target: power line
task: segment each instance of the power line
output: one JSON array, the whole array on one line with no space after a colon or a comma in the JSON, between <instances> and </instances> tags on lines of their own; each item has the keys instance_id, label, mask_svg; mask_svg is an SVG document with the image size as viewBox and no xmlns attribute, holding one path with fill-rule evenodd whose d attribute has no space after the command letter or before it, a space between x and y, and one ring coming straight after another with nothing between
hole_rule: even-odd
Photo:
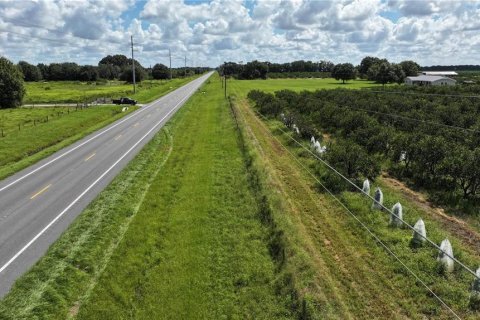
<instances>
[{"instance_id":1,"label":"power line","mask_svg":"<svg viewBox=\"0 0 480 320\"><path fill-rule=\"evenodd\" d=\"M285 149L290 156L320 184L329 194L337 202L364 228L370 235L372 237L391 255L418 281L449 311L458 319L461 319L459 315L441 298L410 268L377 236L368 226L364 223L337 197L304 165L281 141L268 130L267 130L270 135ZM296 142L298 143L295 139L291 138ZM285 133L281 128L280 130ZM264 116L260 114L260 116Z\"/></svg>"},{"instance_id":2,"label":"power line","mask_svg":"<svg viewBox=\"0 0 480 320\"><path fill-rule=\"evenodd\" d=\"M301 143L290 135L287 136L297 144L308 152L347 182L364 195L372 200L377 204L383 209L392 215L413 231L422 238L426 240L433 247L438 250L458 264L468 272L474 276L475 278L480 280L480 277L471 269L463 263L442 249L434 242L427 237L417 232L414 227L390 210L380 203L374 198L368 194L363 191L363 189L358 186L353 182L342 174L332 166L324 160L307 148ZM287 132L281 128L278 129L284 134ZM255 113L259 114L263 118L267 120L267 118L258 112Z\"/></svg>"}]
</instances>

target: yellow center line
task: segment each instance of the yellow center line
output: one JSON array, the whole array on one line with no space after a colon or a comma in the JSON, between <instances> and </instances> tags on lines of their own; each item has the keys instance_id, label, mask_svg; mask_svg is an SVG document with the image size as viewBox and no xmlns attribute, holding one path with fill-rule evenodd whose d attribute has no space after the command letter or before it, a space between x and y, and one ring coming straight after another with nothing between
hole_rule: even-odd
<instances>
[{"instance_id":1,"label":"yellow center line","mask_svg":"<svg viewBox=\"0 0 480 320\"><path fill-rule=\"evenodd\" d=\"M94 153L89 156L84 160L85 162L89 160L97 154L95 153Z\"/></svg>"},{"instance_id":2,"label":"yellow center line","mask_svg":"<svg viewBox=\"0 0 480 320\"><path fill-rule=\"evenodd\" d=\"M36 193L32 196L31 197L30 199L32 200L33 199L39 195L47 190L51 185L50 183L49 185L48 185Z\"/></svg>"},{"instance_id":3,"label":"yellow center line","mask_svg":"<svg viewBox=\"0 0 480 320\"><path fill-rule=\"evenodd\" d=\"M138 121L134 126L135 127L139 125Z\"/></svg>"},{"instance_id":4,"label":"yellow center line","mask_svg":"<svg viewBox=\"0 0 480 320\"><path fill-rule=\"evenodd\" d=\"M118 135L116 138L115 136L115 140L117 140L121 138L122 136L122 134Z\"/></svg>"}]
</instances>

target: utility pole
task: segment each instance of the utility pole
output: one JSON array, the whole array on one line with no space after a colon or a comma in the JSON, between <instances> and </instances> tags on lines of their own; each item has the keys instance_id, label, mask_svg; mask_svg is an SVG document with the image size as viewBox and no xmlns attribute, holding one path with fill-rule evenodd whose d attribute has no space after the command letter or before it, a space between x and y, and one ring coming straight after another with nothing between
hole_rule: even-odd
<instances>
[{"instance_id":1,"label":"utility pole","mask_svg":"<svg viewBox=\"0 0 480 320\"><path fill-rule=\"evenodd\" d=\"M172 69L171 64L171 51L169 48L169 61L170 77L170 81L172 78L172 71L171 67Z\"/></svg>"},{"instance_id":2,"label":"utility pole","mask_svg":"<svg viewBox=\"0 0 480 320\"><path fill-rule=\"evenodd\" d=\"M226 70L225 66L226 68L226 63L224 63L224 67L223 72L225 84L224 89L224 93L226 99L227 97L227 79Z\"/></svg>"},{"instance_id":3,"label":"utility pole","mask_svg":"<svg viewBox=\"0 0 480 320\"><path fill-rule=\"evenodd\" d=\"M186 78L186 74L187 70L186 68L187 62L187 58L185 54L185 70L184 68L185 72L185 76Z\"/></svg>"},{"instance_id":4,"label":"utility pole","mask_svg":"<svg viewBox=\"0 0 480 320\"><path fill-rule=\"evenodd\" d=\"M135 69L134 52L133 35L131 35L131 45L132 63L132 68L133 86L133 91L134 95L136 93L135 78Z\"/></svg>"}]
</instances>

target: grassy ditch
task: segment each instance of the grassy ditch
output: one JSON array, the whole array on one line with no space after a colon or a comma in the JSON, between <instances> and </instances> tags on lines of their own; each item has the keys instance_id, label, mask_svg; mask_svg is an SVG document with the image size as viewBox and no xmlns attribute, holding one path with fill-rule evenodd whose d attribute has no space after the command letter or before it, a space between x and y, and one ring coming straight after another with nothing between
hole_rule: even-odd
<instances>
[{"instance_id":1,"label":"grassy ditch","mask_svg":"<svg viewBox=\"0 0 480 320\"><path fill-rule=\"evenodd\" d=\"M243 318L276 319L287 318L292 315L290 295L284 294L277 280L276 267L270 256L268 231L259 218L260 207L248 183L244 156L239 146L238 134L228 106L217 83L218 77L213 75L211 80L184 106L178 115L180 119L172 130L175 148L162 171L154 180L137 215L89 298L80 308L78 319L115 319L124 316L140 319L152 318L159 319L193 319Z\"/></svg>"},{"instance_id":2,"label":"grassy ditch","mask_svg":"<svg viewBox=\"0 0 480 320\"><path fill-rule=\"evenodd\" d=\"M167 126L149 142L135 158L76 220L69 228L50 248L44 257L16 282L10 292L0 303L0 319L62 319L75 316L79 306L95 285L136 214L150 184L170 154L173 147L173 140Z\"/></svg>"},{"instance_id":3,"label":"grassy ditch","mask_svg":"<svg viewBox=\"0 0 480 320\"><path fill-rule=\"evenodd\" d=\"M250 133L256 152L266 171L274 210L297 231L298 237L290 255L306 255L307 268L303 267L302 260L290 260L299 292L308 297L307 309L312 318L396 319L419 318L451 319L452 315L445 309L395 260L372 239L344 209L327 194L320 191L319 185L301 166L305 166L318 177L325 169L288 138L291 133L285 134L279 130L284 125L275 120L264 122L258 118L246 100L239 95L237 102L238 109L245 119L246 127ZM371 210L371 202L364 199L359 193L343 192L337 196L365 223L438 295L464 319L477 319L479 314L469 308L469 290L474 277L457 267L452 274L445 274L436 261L437 251L427 246L413 250L409 244L412 232L404 228L396 229L388 226L389 217L386 213ZM397 189L384 187L385 205L390 208L397 200L403 204L405 219L412 224L421 216L427 225L427 235L437 243L447 237L452 243L455 256L474 269L478 265L480 255L474 244L463 240L454 230L447 230L434 218L422 208L409 201ZM272 133L280 140L273 138Z\"/></svg>"},{"instance_id":4,"label":"grassy ditch","mask_svg":"<svg viewBox=\"0 0 480 320\"><path fill-rule=\"evenodd\" d=\"M272 228L260 219L264 210L256 195L252 182L255 176L247 165L243 145L229 107L217 83L209 80L169 122L166 129L162 130L80 216L34 267L17 282L12 290L0 303L0 318L4 319L100 319L117 319L121 318L152 319L193 318L197 319L238 318L279 319L296 317L297 309L295 295L290 288L291 279L283 277L278 271L279 259L272 260Z\"/></svg>"}]
</instances>

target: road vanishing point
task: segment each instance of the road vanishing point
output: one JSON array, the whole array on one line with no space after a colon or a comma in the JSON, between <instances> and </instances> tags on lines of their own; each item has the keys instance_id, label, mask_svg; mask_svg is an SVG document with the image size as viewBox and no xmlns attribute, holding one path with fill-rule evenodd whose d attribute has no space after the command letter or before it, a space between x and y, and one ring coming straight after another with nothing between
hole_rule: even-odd
<instances>
[{"instance_id":1,"label":"road vanishing point","mask_svg":"<svg viewBox=\"0 0 480 320\"><path fill-rule=\"evenodd\" d=\"M212 73L207 73L170 93L88 136L46 158L32 166L0 182L0 298L8 293L15 280L31 268L83 210L113 179L153 137Z\"/></svg>"}]
</instances>

